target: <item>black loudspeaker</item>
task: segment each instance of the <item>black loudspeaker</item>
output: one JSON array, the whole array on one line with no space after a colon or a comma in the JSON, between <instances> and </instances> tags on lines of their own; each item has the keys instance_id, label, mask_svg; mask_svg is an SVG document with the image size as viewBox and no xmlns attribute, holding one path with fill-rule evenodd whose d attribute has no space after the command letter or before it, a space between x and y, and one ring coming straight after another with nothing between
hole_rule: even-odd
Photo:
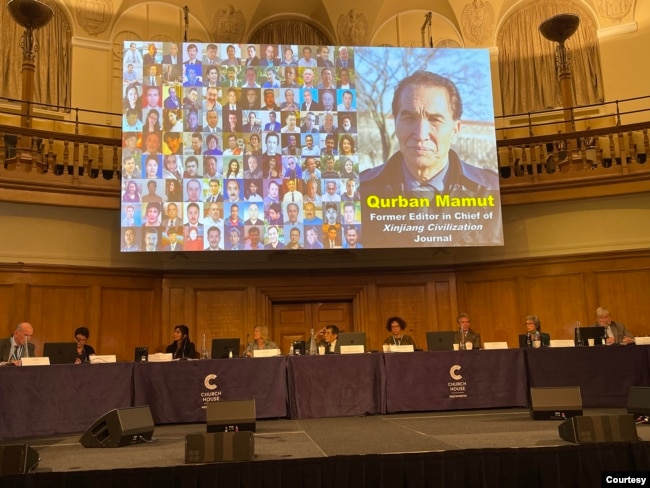
<instances>
[{"instance_id":1,"label":"black loudspeaker","mask_svg":"<svg viewBox=\"0 0 650 488\"><path fill-rule=\"evenodd\" d=\"M0 446L0 476L16 475L27 473L36 467L40 459L37 451L24 444L19 445L14 445Z\"/></svg>"},{"instance_id":2,"label":"black loudspeaker","mask_svg":"<svg viewBox=\"0 0 650 488\"><path fill-rule=\"evenodd\" d=\"M80 442L85 448L108 447L119 447L134 444L151 440L154 429L154 424L149 406L134 407L115 409L110 411L94 422L80 438Z\"/></svg>"},{"instance_id":3,"label":"black loudspeaker","mask_svg":"<svg viewBox=\"0 0 650 488\"><path fill-rule=\"evenodd\" d=\"M583 414L581 394L579 387L531 387L530 392L531 403L530 412L532 420L561 420Z\"/></svg>"},{"instance_id":4,"label":"black loudspeaker","mask_svg":"<svg viewBox=\"0 0 650 488\"><path fill-rule=\"evenodd\" d=\"M226 432L249 431L255 432L256 428L256 416L255 399L250 400L240 400L209 402L207 405L207 432Z\"/></svg>"},{"instance_id":5,"label":"black loudspeaker","mask_svg":"<svg viewBox=\"0 0 650 488\"><path fill-rule=\"evenodd\" d=\"M650 387L630 387L628 394L627 405L627 413L638 415L650 416Z\"/></svg>"},{"instance_id":6,"label":"black loudspeaker","mask_svg":"<svg viewBox=\"0 0 650 488\"><path fill-rule=\"evenodd\" d=\"M254 456L254 437L252 432L225 432L198 434L191 434L186 436L185 453L185 463L205 463L223 461L250 461Z\"/></svg>"},{"instance_id":7,"label":"black loudspeaker","mask_svg":"<svg viewBox=\"0 0 650 488\"><path fill-rule=\"evenodd\" d=\"M605 415L601 416L576 416L561 423L558 428L559 434L562 439L567 441L580 444L586 443L607 442L634 442L638 440L635 422L633 415Z\"/></svg>"}]
</instances>

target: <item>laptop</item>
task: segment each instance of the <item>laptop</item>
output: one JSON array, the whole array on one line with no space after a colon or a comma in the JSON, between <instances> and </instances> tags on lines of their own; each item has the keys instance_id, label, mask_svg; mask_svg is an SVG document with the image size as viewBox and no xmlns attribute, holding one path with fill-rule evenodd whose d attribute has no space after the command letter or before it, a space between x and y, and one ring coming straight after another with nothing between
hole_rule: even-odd
<instances>
[{"instance_id":1,"label":"laptop","mask_svg":"<svg viewBox=\"0 0 650 488\"><path fill-rule=\"evenodd\" d=\"M77 344L74 342L49 342L44 344L43 356L49 358L51 364L74 364L75 360L77 357Z\"/></svg>"},{"instance_id":2,"label":"laptop","mask_svg":"<svg viewBox=\"0 0 650 488\"><path fill-rule=\"evenodd\" d=\"M336 346L340 349L341 347L348 346L363 346L365 352L366 338L366 332L347 332L345 333L340 333L338 334Z\"/></svg>"},{"instance_id":3,"label":"laptop","mask_svg":"<svg viewBox=\"0 0 650 488\"><path fill-rule=\"evenodd\" d=\"M594 339L594 345L602 345L603 341L603 336L605 333L605 328L600 326L591 326L587 327L579 327L582 343L585 347L588 343L588 339ZM577 343L577 337L576 337L578 329L576 328L574 331L574 339Z\"/></svg>"},{"instance_id":4,"label":"laptop","mask_svg":"<svg viewBox=\"0 0 650 488\"><path fill-rule=\"evenodd\" d=\"M440 351L453 350L453 345L455 341L455 331L436 331L432 332L426 332L427 342L427 351Z\"/></svg>"},{"instance_id":5,"label":"laptop","mask_svg":"<svg viewBox=\"0 0 650 488\"><path fill-rule=\"evenodd\" d=\"M218 338L212 340L211 358L215 359L222 358L229 358L231 352L233 357L238 357L240 349L240 338Z\"/></svg>"}]
</instances>

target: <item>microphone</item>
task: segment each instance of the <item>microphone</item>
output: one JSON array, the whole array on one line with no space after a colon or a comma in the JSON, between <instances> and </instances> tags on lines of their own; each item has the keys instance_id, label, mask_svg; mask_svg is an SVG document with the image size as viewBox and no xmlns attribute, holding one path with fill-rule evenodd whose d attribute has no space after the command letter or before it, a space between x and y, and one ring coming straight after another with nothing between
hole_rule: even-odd
<instances>
[{"instance_id":1,"label":"microphone","mask_svg":"<svg viewBox=\"0 0 650 488\"><path fill-rule=\"evenodd\" d=\"M28 345L29 347L29 341L28 337L25 337L25 342L24 349L22 357L30 357L29 354L29 350Z\"/></svg>"},{"instance_id":2,"label":"microphone","mask_svg":"<svg viewBox=\"0 0 650 488\"><path fill-rule=\"evenodd\" d=\"M249 342L249 333L247 333L246 338L246 347L245 356L248 357L249 353L252 355L251 346Z\"/></svg>"}]
</instances>

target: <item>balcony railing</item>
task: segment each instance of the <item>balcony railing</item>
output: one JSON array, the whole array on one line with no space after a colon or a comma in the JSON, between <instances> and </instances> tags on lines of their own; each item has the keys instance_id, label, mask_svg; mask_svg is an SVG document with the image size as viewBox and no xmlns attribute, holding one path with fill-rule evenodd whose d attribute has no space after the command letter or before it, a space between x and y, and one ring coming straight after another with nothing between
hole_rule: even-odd
<instances>
[{"instance_id":1,"label":"balcony railing","mask_svg":"<svg viewBox=\"0 0 650 488\"><path fill-rule=\"evenodd\" d=\"M495 118L502 201L504 205L650 191L650 165L646 162L649 154L650 96L574 108L569 132L561 109ZM39 105L30 106L29 117L21 115L21 100L0 99L0 189L0 200L102 208L120 208L121 114Z\"/></svg>"}]
</instances>

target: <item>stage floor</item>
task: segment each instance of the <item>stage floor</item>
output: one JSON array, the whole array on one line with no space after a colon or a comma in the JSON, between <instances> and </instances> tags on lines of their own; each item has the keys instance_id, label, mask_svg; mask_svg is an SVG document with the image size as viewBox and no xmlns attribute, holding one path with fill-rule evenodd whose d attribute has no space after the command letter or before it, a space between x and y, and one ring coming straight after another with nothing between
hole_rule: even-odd
<instances>
[{"instance_id":1,"label":"stage floor","mask_svg":"<svg viewBox=\"0 0 650 488\"><path fill-rule=\"evenodd\" d=\"M532 421L528 409L504 409L383 415L359 417L295 420L282 419L258 421L255 436L255 461L281 460L307 458L318 458L342 455L387 454L443 451L465 449L480 449L524 447L543 447L571 445L559 437L558 430L559 421ZM157 425L154 432L154 442L116 448L85 448L78 442L81 434L51 438L18 440L1 444L27 444L39 452L40 462L35 472L66 472L134 468L166 467L184 464L186 434L205 433L205 424ZM585 409L583 415L624 414L625 409ZM650 441L650 425L637 425L637 433L641 440Z\"/></svg>"}]
</instances>

